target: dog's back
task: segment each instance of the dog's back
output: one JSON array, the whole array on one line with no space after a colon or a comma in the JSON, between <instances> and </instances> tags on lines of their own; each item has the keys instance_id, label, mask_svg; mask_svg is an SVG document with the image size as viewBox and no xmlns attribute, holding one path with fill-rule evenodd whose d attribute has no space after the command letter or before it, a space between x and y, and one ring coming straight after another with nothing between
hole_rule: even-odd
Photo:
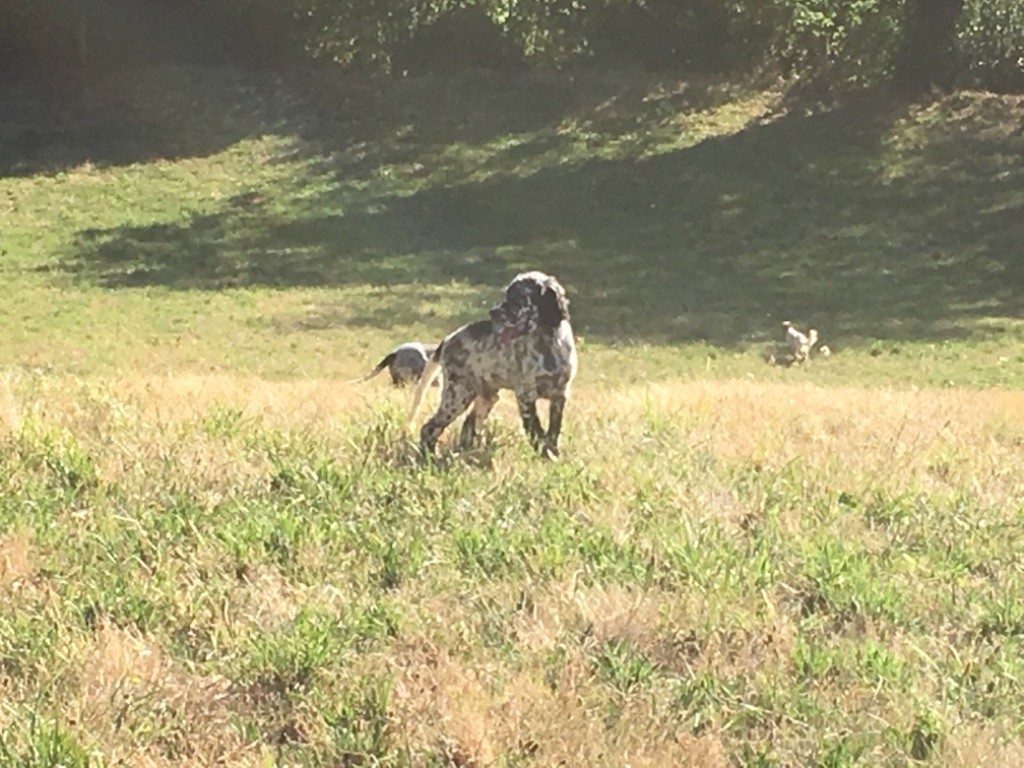
<instances>
[{"instance_id":1,"label":"dog's back","mask_svg":"<svg viewBox=\"0 0 1024 768\"><path fill-rule=\"evenodd\" d=\"M532 382L539 397L548 398L568 387L576 375L578 364L577 353L571 328L566 321L552 334L551 343L538 350L535 336L526 336L505 341L491 320L482 320L461 327L447 336L432 353L421 376L409 413L409 422L413 421L426 391L441 373L460 382L472 391L496 393L501 390L518 390L526 380Z\"/></svg>"}]
</instances>

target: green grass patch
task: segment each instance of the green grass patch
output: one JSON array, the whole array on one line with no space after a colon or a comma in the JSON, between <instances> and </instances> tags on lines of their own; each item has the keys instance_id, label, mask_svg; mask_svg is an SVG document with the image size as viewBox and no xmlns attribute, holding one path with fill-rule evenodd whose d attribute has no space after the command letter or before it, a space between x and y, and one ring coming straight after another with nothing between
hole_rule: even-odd
<instances>
[{"instance_id":1,"label":"green grass patch","mask_svg":"<svg viewBox=\"0 0 1024 768\"><path fill-rule=\"evenodd\" d=\"M168 68L114 82L121 100L56 136L23 95L10 104L20 143L0 150L0 256L0 761L18 765L165 764L570 765L1021 764L1024 587L1017 560L1024 539L1019 300L1024 172L1015 98L967 92L912 105L876 93L830 110L806 110L781 90L635 75L431 79L360 83L284 82L260 74ZM399 340L436 338L481 313L516 270L536 266L557 274L569 288L583 365L567 418L563 461L539 462L519 432L514 411L499 402L481 449L458 453L446 438L438 466L420 466L404 421L407 396L382 385L348 386ZM836 354L790 369L764 364L785 318L817 328Z\"/></svg>"},{"instance_id":2,"label":"green grass patch","mask_svg":"<svg viewBox=\"0 0 1024 768\"><path fill-rule=\"evenodd\" d=\"M910 106L877 94L829 111L787 110L784 92L651 77L514 78L498 87L483 73L452 80L378 81L370 91L343 84L274 82L254 75L167 69L163 104L153 105L145 77L115 83L125 94L123 113L96 113L130 133L156 110L147 140L116 154L92 132L41 147L0 181L6 199L2 362L74 372L224 370L276 377L355 376L400 340L437 338L480 313L515 271L536 265L558 274L570 289L577 329L588 343L583 380L641 380L671 376L789 376L764 367L761 357L778 342L783 318L816 328L837 355L799 375L825 383L881 382L1013 386L1019 383L1019 268L1013 258L1024 194L1014 98L967 93ZM14 101L14 119L25 132L38 131L29 103ZM183 148L182 116L195 120Z\"/></svg>"}]
</instances>

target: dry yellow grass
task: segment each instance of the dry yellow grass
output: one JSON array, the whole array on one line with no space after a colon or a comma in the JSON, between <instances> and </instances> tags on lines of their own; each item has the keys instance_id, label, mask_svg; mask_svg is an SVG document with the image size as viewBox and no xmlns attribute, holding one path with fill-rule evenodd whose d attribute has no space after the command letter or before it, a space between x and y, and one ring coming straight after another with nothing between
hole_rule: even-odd
<instances>
[{"instance_id":1,"label":"dry yellow grass","mask_svg":"<svg viewBox=\"0 0 1024 768\"><path fill-rule=\"evenodd\" d=\"M956 768L1014 768L1024 764L1024 744L1019 740L1007 744L1004 735L987 726L976 725L964 728L962 733L950 739L940 758L941 764Z\"/></svg>"},{"instance_id":2,"label":"dry yellow grass","mask_svg":"<svg viewBox=\"0 0 1024 768\"><path fill-rule=\"evenodd\" d=\"M0 611L62 624L60 639L32 650L33 639L9 639L0 685L10 703L0 720L15 728L22 705L55 690L61 705L48 714L73 740L111 764L162 766L366 759L363 750L390 749L394 765L720 766L773 755L784 763L822 759L828 749L850 749L881 765L921 748L936 765L1014 765L1022 748L996 671L1008 662L984 640L984 631L1012 642L1015 613L999 604L1000 592L1017 590L1007 549L970 520L1017 542L1024 489L1024 394L1000 391L827 388L779 383L680 381L630 388L578 387L569 410L564 461L551 465L528 456L509 402L495 411L496 447L486 461L454 462L444 474L424 473L403 460L405 392L333 381L273 382L217 375L121 379L10 377L2 394L6 450L2 475L11 525L0 537ZM891 527L883 515L907 498L920 509ZM359 699L366 680L387 680L387 700ZM729 581L764 551L767 571ZM37 736L17 730L6 748L20 754ZM940 590L969 594L941 610L933 605ZM8 625L11 638L33 638L33 626Z\"/></svg>"},{"instance_id":3,"label":"dry yellow grass","mask_svg":"<svg viewBox=\"0 0 1024 768\"><path fill-rule=\"evenodd\" d=\"M29 577L35 572L32 564L32 548L31 535L11 532L0 536L0 585L8 587Z\"/></svg>"},{"instance_id":4,"label":"dry yellow grass","mask_svg":"<svg viewBox=\"0 0 1024 768\"><path fill-rule=\"evenodd\" d=\"M231 727L232 719L244 711L242 699L226 679L187 672L168 657L159 645L134 631L103 623L80 647L67 649L77 669L77 685L68 686L65 715L71 728L94 746L110 763L145 766L169 766L183 763L208 764L229 761L248 747Z\"/></svg>"},{"instance_id":5,"label":"dry yellow grass","mask_svg":"<svg viewBox=\"0 0 1024 768\"><path fill-rule=\"evenodd\" d=\"M1024 393L1009 391L849 388L740 381L708 382L672 381L638 387L576 387L571 404L567 434L577 455L603 454L614 458L615 443L637 430L645 414L686 429L689 448L778 467L796 458L823 473L838 460L852 479L871 472L898 482L903 478L941 482L947 472L950 483L965 480L952 461L963 451L974 451L973 461L962 463L974 473L979 467L1003 478L1011 473L1004 460L1013 456L1024 436ZM0 414L9 430L21 425L24 410L49 423L72 431L81 438L97 437L118 426L161 427L203 419L217 406L232 409L270 429L335 433L387 402L401 412L409 393L377 385L358 387L336 380L281 382L216 374L102 380L55 378L36 381L26 399L17 397L17 383L8 378L0 392ZM505 396L492 417L514 428L517 422L514 404ZM948 466L927 465L946 453Z\"/></svg>"}]
</instances>

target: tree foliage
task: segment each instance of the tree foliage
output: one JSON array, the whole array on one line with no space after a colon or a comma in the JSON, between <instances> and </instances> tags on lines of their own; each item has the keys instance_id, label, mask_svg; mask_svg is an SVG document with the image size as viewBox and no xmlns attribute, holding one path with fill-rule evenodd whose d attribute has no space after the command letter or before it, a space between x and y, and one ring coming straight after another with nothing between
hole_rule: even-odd
<instances>
[{"instance_id":1,"label":"tree foliage","mask_svg":"<svg viewBox=\"0 0 1024 768\"><path fill-rule=\"evenodd\" d=\"M214 31L252 61L279 64L286 61L330 62L354 70L405 73L448 71L461 66L517 67L524 61L562 67L621 65L726 72L770 68L784 74L813 75L840 86L876 83L892 77L897 67L922 79L1005 88L1024 87L1024 0L655 0L133 0L4 0L0 5L0 61L23 58L30 48L37 61L41 50L55 60L74 60L74 31L70 28L76 16L86 17L98 37L118 26L110 21L125 15L120 5L191 16L190 24ZM934 26L937 9L952 9L952 23ZM100 41L93 48L118 50L117 40ZM930 74L949 67L934 79Z\"/></svg>"},{"instance_id":2,"label":"tree foliage","mask_svg":"<svg viewBox=\"0 0 1024 768\"><path fill-rule=\"evenodd\" d=\"M1024 89L1024 2L1020 0L969 0L959 20L959 28L957 33L959 62L958 73L961 79L973 85L1005 90Z\"/></svg>"},{"instance_id":3,"label":"tree foliage","mask_svg":"<svg viewBox=\"0 0 1024 768\"><path fill-rule=\"evenodd\" d=\"M897 53L895 76L899 85L912 91L921 91L933 86L950 87L956 79L957 55L957 21L963 10L965 0L907 0L901 42Z\"/></svg>"}]
</instances>

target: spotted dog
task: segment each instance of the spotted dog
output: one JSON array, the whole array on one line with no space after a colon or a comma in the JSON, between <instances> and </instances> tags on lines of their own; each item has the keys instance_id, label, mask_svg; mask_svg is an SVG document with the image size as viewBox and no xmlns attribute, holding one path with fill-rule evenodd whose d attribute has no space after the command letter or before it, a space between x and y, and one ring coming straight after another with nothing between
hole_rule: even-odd
<instances>
[{"instance_id":1,"label":"spotted dog","mask_svg":"<svg viewBox=\"0 0 1024 768\"><path fill-rule=\"evenodd\" d=\"M460 443L464 448L471 446L498 399L499 390L507 389L515 393L524 428L532 443L547 458L557 457L564 410L577 369L577 354L564 290L555 277L537 271L518 274L506 288L504 300L490 310L490 319L467 324L445 337L428 362L415 394L409 420L414 419L424 393L436 376L443 371L444 385L438 410L420 429L420 446L424 456L433 456L440 434L472 404L472 410L463 424ZM536 406L537 399L550 400L550 416L547 432L541 425Z\"/></svg>"},{"instance_id":2,"label":"spotted dog","mask_svg":"<svg viewBox=\"0 0 1024 768\"><path fill-rule=\"evenodd\" d=\"M434 344L427 345L417 342L409 342L399 346L386 355L367 375L352 383L360 383L370 380L387 368L390 374L393 385L401 386L418 382L425 368L427 362L438 346Z\"/></svg>"}]
</instances>

